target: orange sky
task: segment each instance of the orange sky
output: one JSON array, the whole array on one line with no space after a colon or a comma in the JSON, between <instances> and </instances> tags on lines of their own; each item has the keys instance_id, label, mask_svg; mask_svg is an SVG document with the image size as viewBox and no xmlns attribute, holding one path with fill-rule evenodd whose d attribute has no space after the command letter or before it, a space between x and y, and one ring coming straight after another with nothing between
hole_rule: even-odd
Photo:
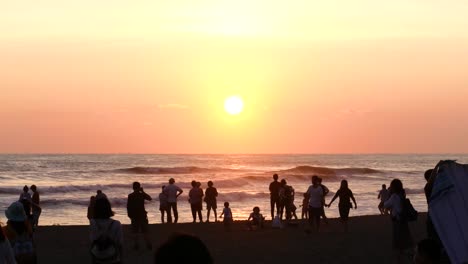
<instances>
[{"instance_id":1,"label":"orange sky","mask_svg":"<svg viewBox=\"0 0 468 264\"><path fill-rule=\"evenodd\" d=\"M0 152L7 153L385 153L468 152L468 4L464 1L331 1L293 0L283 2L238 0L234 1L109 1L47 1L10 1L1 5L0 14ZM223 109L223 99L234 94L241 95L245 101L245 111L238 116L228 116Z\"/></svg>"}]
</instances>

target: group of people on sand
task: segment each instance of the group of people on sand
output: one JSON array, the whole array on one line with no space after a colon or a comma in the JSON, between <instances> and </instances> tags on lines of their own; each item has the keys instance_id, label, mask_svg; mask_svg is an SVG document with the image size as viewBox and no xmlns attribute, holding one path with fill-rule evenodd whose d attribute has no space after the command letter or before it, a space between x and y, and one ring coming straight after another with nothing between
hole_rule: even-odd
<instances>
[{"instance_id":1,"label":"group of people on sand","mask_svg":"<svg viewBox=\"0 0 468 264\"><path fill-rule=\"evenodd\" d=\"M17 263L37 263L35 244L34 241L34 232L37 228L42 210L40 204L40 195L35 185L30 185L32 187L24 186L18 200L14 202L6 209L5 214L7 221L6 226L2 227L0 224L0 263L14 264Z\"/></svg>"}]
</instances>

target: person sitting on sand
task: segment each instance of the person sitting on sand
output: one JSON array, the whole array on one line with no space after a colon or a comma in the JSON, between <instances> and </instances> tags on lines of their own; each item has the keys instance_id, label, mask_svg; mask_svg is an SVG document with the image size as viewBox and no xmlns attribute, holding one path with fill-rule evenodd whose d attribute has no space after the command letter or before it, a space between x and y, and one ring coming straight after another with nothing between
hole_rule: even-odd
<instances>
[{"instance_id":1,"label":"person sitting on sand","mask_svg":"<svg viewBox=\"0 0 468 264\"><path fill-rule=\"evenodd\" d=\"M249 230L255 230L258 228L263 228L264 218L262 214L260 214L260 208L258 207L254 207L253 210L254 211L250 214L248 220L247 218Z\"/></svg>"},{"instance_id":2,"label":"person sitting on sand","mask_svg":"<svg viewBox=\"0 0 468 264\"><path fill-rule=\"evenodd\" d=\"M324 193L323 188L319 185L318 180L318 176L313 175L312 180L312 185L308 187L307 194L308 198L309 196L309 202L308 206L309 210L309 223L310 227L312 227L315 232L318 232L320 227L320 217L321 217Z\"/></svg>"},{"instance_id":3,"label":"person sitting on sand","mask_svg":"<svg viewBox=\"0 0 468 264\"><path fill-rule=\"evenodd\" d=\"M157 264L189 263L198 263L211 264L214 262L212 257L208 249L204 243L197 237L192 235L182 234L174 234L156 250L154 257L154 263Z\"/></svg>"},{"instance_id":4,"label":"person sitting on sand","mask_svg":"<svg viewBox=\"0 0 468 264\"><path fill-rule=\"evenodd\" d=\"M348 183L346 180L342 180L340 188L327 206L328 207L332 206L331 205L338 196L339 198L339 208L340 220L342 223L344 227L344 231L347 232L348 230L348 221L349 211L351 207L352 209L351 199L354 203L354 208L357 209L357 204L352 192L348 187Z\"/></svg>"},{"instance_id":5,"label":"person sitting on sand","mask_svg":"<svg viewBox=\"0 0 468 264\"><path fill-rule=\"evenodd\" d=\"M39 220L40 214L41 216L42 209L40 206L40 196L38 191L36 185L31 185L30 189L31 189L33 193L31 201L32 209L32 224L33 230L38 227Z\"/></svg>"},{"instance_id":6,"label":"person sitting on sand","mask_svg":"<svg viewBox=\"0 0 468 264\"><path fill-rule=\"evenodd\" d=\"M91 196L90 199L87 212L87 216L88 220L94 219L94 212L95 200L96 202L95 196Z\"/></svg>"},{"instance_id":7,"label":"person sitting on sand","mask_svg":"<svg viewBox=\"0 0 468 264\"><path fill-rule=\"evenodd\" d=\"M145 209L144 200L150 201L153 199L146 193L145 193L139 182L133 182L133 190L134 192L128 195L127 206L127 212L128 216L131 220L131 225L134 236L134 249L137 250L139 249L138 240L138 233L142 233L145 241L147 249L151 250L152 246L151 241L149 236L148 223L147 213Z\"/></svg>"},{"instance_id":8,"label":"person sitting on sand","mask_svg":"<svg viewBox=\"0 0 468 264\"><path fill-rule=\"evenodd\" d=\"M384 208L391 209L393 242L393 248L395 252L397 263L400 263L406 254L408 250L412 249L413 244L413 240L409 229L408 222L401 217L403 210L403 203L405 198L405 193L402 182L398 179L393 179L390 185L390 196L388 200L384 203Z\"/></svg>"},{"instance_id":9,"label":"person sitting on sand","mask_svg":"<svg viewBox=\"0 0 468 264\"><path fill-rule=\"evenodd\" d=\"M383 184L382 187L382 189L380 190L377 198L380 199L380 202L378 206L379 212L380 210L381 215L388 214L388 210L384 208L384 202L388 199L389 193L387 189L385 184Z\"/></svg>"},{"instance_id":10,"label":"person sitting on sand","mask_svg":"<svg viewBox=\"0 0 468 264\"><path fill-rule=\"evenodd\" d=\"M9 241L14 252L16 261L19 263L35 263L37 262L35 246L33 239L33 235L32 228L24 210L24 206L21 202L17 201L12 203L5 212L5 216L8 218L7 224L3 231L5 236Z\"/></svg>"},{"instance_id":11,"label":"person sitting on sand","mask_svg":"<svg viewBox=\"0 0 468 264\"><path fill-rule=\"evenodd\" d=\"M205 200L207 207L207 218L206 222L209 222L210 214L211 209L212 209L214 214L215 220L216 223L217 221L217 214L216 210L217 206L217 202L216 198L218 195L217 189L214 186L213 188L213 183L212 181L208 181L208 187L205 191Z\"/></svg>"},{"instance_id":12,"label":"person sitting on sand","mask_svg":"<svg viewBox=\"0 0 468 264\"><path fill-rule=\"evenodd\" d=\"M280 215L279 193L281 185L279 181L278 183L278 174L274 174L273 177L274 181L270 183L269 187L270 195L271 215L272 219L274 218L275 214L275 206L276 208L276 214L279 215Z\"/></svg>"},{"instance_id":13,"label":"person sitting on sand","mask_svg":"<svg viewBox=\"0 0 468 264\"><path fill-rule=\"evenodd\" d=\"M122 227L120 221L110 218L114 215L109 200L101 198L96 200L94 207L94 218L90 220L90 233L91 247L90 251L92 257L93 263L121 263L122 259L123 245L124 245Z\"/></svg>"},{"instance_id":14,"label":"person sitting on sand","mask_svg":"<svg viewBox=\"0 0 468 264\"><path fill-rule=\"evenodd\" d=\"M202 200L204 195L203 191L200 187L200 185L195 181L191 181L192 188L189 193L189 202L191 206L191 210L194 224L196 221L196 216L198 213L199 220L201 224L202 220L202 212L201 214L202 208Z\"/></svg>"},{"instance_id":15,"label":"person sitting on sand","mask_svg":"<svg viewBox=\"0 0 468 264\"><path fill-rule=\"evenodd\" d=\"M10 243L8 239L4 234L1 224L0 225L0 263L9 264L16 264L15 256L12 248Z\"/></svg>"},{"instance_id":16,"label":"person sitting on sand","mask_svg":"<svg viewBox=\"0 0 468 264\"><path fill-rule=\"evenodd\" d=\"M230 227L233 221L233 218L231 210L229 207L230 206L229 202L225 202L224 204L224 208L220 216L221 218L224 217L223 220L224 226L226 231L230 230Z\"/></svg>"},{"instance_id":17,"label":"person sitting on sand","mask_svg":"<svg viewBox=\"0 0 468 264\"><path fill-rule=\"evenodd\" d=\"M171 207L174 215L174 223L177 223L178 221L177 199L183 192L183 190L176 185L175 184L175 180L172 178L169 179L169 183L170 184L165 187L164 191L165 195L166 193L168 205L168 209L167 213L168 223L172 223Z\"/></svg>"},{"instance_id":18,"label":"person sitting on sand","mask_svg":"<svg viewBox=\"0 0 468 264\"><path fill-rule=\"evenodd\" d=\"M168 208L167 200L167 196L164 192L165 187L163 184L161 193L159 195L159 209L161 213L161 223L165 223L165 212L167 212ZM168 215L170 213L169 211Z\"/></svg>"}]
</instances>

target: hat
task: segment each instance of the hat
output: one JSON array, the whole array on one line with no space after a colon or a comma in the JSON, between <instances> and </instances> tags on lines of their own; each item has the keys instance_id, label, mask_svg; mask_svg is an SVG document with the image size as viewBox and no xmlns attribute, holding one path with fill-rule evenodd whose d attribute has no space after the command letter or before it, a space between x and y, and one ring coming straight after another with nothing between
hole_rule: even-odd
<instances>
[{"instance_id":1,"label":"hat","mask_svg":"<svg viewBox=\"0 0 468 264\"><path fill-rule=\"evenodd\" d=\"M23 205L21 202L15 201L17 202L14 202L9 206L5 212L5 216L6 216L8 220L16 222L23 222L26 220L26 216Z\"/></svg>"}]
</instances>

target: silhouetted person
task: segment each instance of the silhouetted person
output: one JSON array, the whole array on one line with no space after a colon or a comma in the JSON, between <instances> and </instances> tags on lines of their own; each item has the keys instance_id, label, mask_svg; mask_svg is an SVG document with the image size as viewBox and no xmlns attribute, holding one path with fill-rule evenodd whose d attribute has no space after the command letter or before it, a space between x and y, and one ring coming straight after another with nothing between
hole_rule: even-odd
<instances>
[{"instance_id":1,"label":"silhouetted person","mask_svg":"<svg viewBox=\"0 0 468 264\"><path fill-rule=\"evenodd\" d=\"M383 184L382 187L382 189L380 190L377 198L380 199L380 204L379 202L378 208L381 214L388 214L388 212L384 207L384 203L389 197L389 192L387 189L385 184Z\"/></svg>"},{"instance_id":2,"label":"silhouetted person","mask_svg":"<svg viewBox=\"0 0 468 264\"><path fill-rule=\"evenodd\" d=\"M103 190L97 190L95 198L98 199L107 199L106 193L105 195L102 191Z\"/></svg>"},{"instance_id":3,"label":"silhouetted person","mask_svg":"<svg viewBox=\"0 0 468 264\"><path fill-rule=\"evenodd\" d=\"M33 229L37 228L38 226L39 220L42 210L40 206L40 195L38 191L36 185L31 185L30 189L33 191L32 200L31 198L32 212L32 225Z\"/></svg>"},{"instance_id":4,"label":"silhouetted person","mask_svg":"<svg viewBox=\"0 0 468 264\"><path fill-rule=\"evenodd\" d=\"M312 185L308 188L307 193L308 198L309 196L309 224L315 232L318 232L320 227L320 219L322 211L322 208L324 196L323 188L319 185L318 181L318 177L314 175L312 178Z\"/></svg>"},{"instance_id":5,"label":"silhouetted person","mask_svg":"<svg viewBox=\"0 0 468 264\"><path fill-rule=\"evenodd\" d=\"M323 197L321 209L321 216L326 224L328 224L328 218L326 216L324 206L325 208L325 196L329 193L329 189L326 186L322 184L322 178L318 177L317 179L318 183L322 189L323 191Z\"/></svg>"},{"instance_id":6,"label":"silhouetted person","mask_svg":"<svg viewBox=\"0 0 468 264\"><path fill-rule=\"evenodd\" d=\"M224 217L223 220L224 226L226 231L229 231L232 223L233 221L233 217L231 209L229 207L229 202L226 202L225 201L223 210L220 216L220 217Z\"/></svg>"},{"instance_id":7,"label":"silhouetted person","mask_svg":"<svg viewBox=\"0 0 468 264\"><path fill-rule=\"evenodd\" d=\"M154 264L192 263L203 263L210 264L214 262L208 249L202 241L197 237L192 235L182 234L173 235L155 251Z\"/></svg>"},{"instance_id":8,"label":"silhouetted person","mask_svg":"<svg viewBox=\"0 0 468 264\"><path fill-rule=\"evenodd\" d=\"M254 230L258 228L263 228L264 218L262 214L260 214L260 209L259 207L255 207L254 206L253 211L249 216L248 221L247 219L248 223L249 230Z\"/></svg>"},{"instance_id":9,"label":"silhouetted person","mask_svg":"<svg viewBox=\"0 0 468 264\"><path fill-rule=\"evenodd\" d=\"M114 215L109 200L106 198L96 199L94 206L94 218L90 220L90 233L91 247L90 251L92 257L93 263L121 263L122 259L123 243L124 245L122 227L120 221L112 219Z\"/></svg>"},{"instance_id":10,"label":"silhouetted person","mask_svg":"<svg viewBox=\"0 0 468 264\"><path fill-rule=\"evenodd\" d=\"M148 223L147 213L145 209L144 201L146 200L151 201L152 199L149 195L145 193L139 182L133 182L133 188L134 192L128 195L127 208L127 212L128 216L131 220L132 231L134 235L134 249L139 249L138 239L138 235L140 232L142 233L148 249L152 249L151 241L149 236Z\"/></svg>"},{"instance_id":11,"label":"silhouetted person","mask_svg":"<svg viewBox=\"0 0 468 264\"><path fill-rule=\"evenodd\" d=\"M161 193L159 195L159 209L161 213L161 223L165 223L165 214L168 210L168 207L167 196L164 192L165 187L163 184ZM170 212L167 213L170 214Z\"/></svg>"},{"instance_id":12,"label":"silhouetted person","mask_svg":"<svg viewBox=\"0 0 468 264\"><path fill-rule=\"evenodd\" d=\"M351 199L354 203L354 208L357 209L357 204L352 192L348 187L348 183L346 180L342 180L340 188L327 206L330 207L331 205L338 196L339 198L339 203L338 207L339 207L340 220L342 223L344 227L344 231L347 232L348 230L348 224L349 210L352 208Z\"/></svg>"},{"instance_id":13,"label":"silhouetted person","mask_svg":"<svg viewBox=\"0 0 468 264\"><path fill-rule=\"evenodd\" d=\"M7 219L7 224L4 230L4 235L9 241L13 249L17 263L36 263L36 254L35 245L33 241L33 235L32 228L24 210L24 206L21 202L17 201L12 203L5 212L5 215Z\"/></svg>"},{"instance_id":14,"label":"silhouetted person","mask_svg":"<svg viewBox=\"0 0 468 264\"><path fill-rule=\"evenodd\" d=\"M217 211L216 213L217 205L217 199L218 193L216 188L214 186L213 188L213 183L212 181L208 181L208 187L205 191L205 200L207 207L207 218L206 222L209 222L210 212L212 209L215 217L215 222L217 222Z\"/></svg>"},{"instance_id":15,"label":"silhouetted person","mask_svg":"<svg viewBox=\"0 0 468 264\"><path fill-rule=\"evenodd\" d=\"M4 235L3 229L1 223L0 225L0 263L9 264L16 264L15 255L12 248L8 238Z\"/></svg>"},{"instance_id":16,"label":"silhouetted person","mask_svg":"<svg viewBox=\"0 0 468 264\"><path fill-rule=\"evenodd\" d=\"M174 215L174 223L177 223L178 219L177 201L177 197L181 195L184 191L176 185L175 186L175 181L172 177L170 180L169 178L169 185L166 186L164 190L164 195L165 193L167 197L168 207L167 215L168 213L168 223L172 223L171 207Z\"/></svg>"},{"instance_id":17,"label":"silhouetted person","mask_svg":"<svg viewBox=\"0 0 468 264\"><path fill-rule=\"evenodd\" d=\"M285 216L286 220L290 220L292 216L292 210L294 195L294 190L291 186L287 185L286 179L282 179L280 183L281 184L279 197L280 195L280 208L281 206L280 213L280 218L281 220L283 214L283 210L286 210L286 214Z\"/></svg>"},{"instance_id":18,"label":"silhouetted person","mask_svg":"<svg viewBox=\"0 0 468 264\"><path fill-rule=\"evenodd\" d=\"M189 193L189 202L191 206L191 210L193 218L193 223L197 222L196 221L196 216L198 213L199 221L202 222L202 215L201 210L202 212L202 207L203 195L204 197L203 191L200 187L198 183L195 181L191 181L192 188Z\"/></svg>"},{"instance_id":19,"label":"silhouetted person","mask_svg":"<svg viewBox=\"0 0 468 264\"><path fill-rule=\"evenodd\" d=\"M95 196L91 196L90 199L87 212L87 217L89 220L94 219L94 212L95 200L96 202Z\"/></svg>"},{"instance_id":20,"label":"silhouetted person","mask_svg":"<svg viewBox=\"0 0 468 264\"><path fill-rule=\"evenodd\" d=\"M409 230L408 221L402 217L403 207L403 203L406 197L404 191L402 182L398 179L393 179L390 185L390 196L388 200L383 204L385 208L391 209L393 237L393 248L395 251L397 262L400 263L405 253L405 251L411 248L413 244L413 240Z\"/></svg>"},{"instance_id":21,"label":"silhouetted person","mask_svg":"<svg viewBox=\"0 0 468 264\"><path fill-rule=\"evenodd\" d=\"M424 239L419 242L416 248L416 250L414 258L414 263L417 264L439 264L441 261L441 255L440 248L437 242L431 239Z\"/></svg>"},{"instance_id":22,"label":"silhouetted person","mask_svg":"<svg viewBox=\"0 0 468 264\"><path fill-rule=\"evenodd\" d=\"M309 198L307 193L304 193L303 196L304 197L302 203L302 212L301 219L307 219L309 218L308 214L308 210Z\"/></svg>"},{"instance_id":23,"label":"silhouetted person","mask_svg":"<svg viewBox=\"0 0 468 264\"><path fill-rule=\"evenodd\" d=\"M29 187L25 185L23 188L23 192L20 194L19 201L23 205L25 213L31 224L32 221L32 215L31 211L32 203L32 198L30 194L29 193Z\"/></svg>"},{"instance_id":24,"label":"silhouetted person","mask_svg":"<svg viewBox=\"0 0 468 264\"><path fill-rule=\"evenodd\" d=\"M276 214L280 215L279 192L280 187L281 185L279 181L278 183L278 176L279 175L275 174L273 176L274 181L270 183L269 188L270 194L271 214L272 219L274 218L275 214L275 206L276 208Z\"/></svg>"}]
</instances>

